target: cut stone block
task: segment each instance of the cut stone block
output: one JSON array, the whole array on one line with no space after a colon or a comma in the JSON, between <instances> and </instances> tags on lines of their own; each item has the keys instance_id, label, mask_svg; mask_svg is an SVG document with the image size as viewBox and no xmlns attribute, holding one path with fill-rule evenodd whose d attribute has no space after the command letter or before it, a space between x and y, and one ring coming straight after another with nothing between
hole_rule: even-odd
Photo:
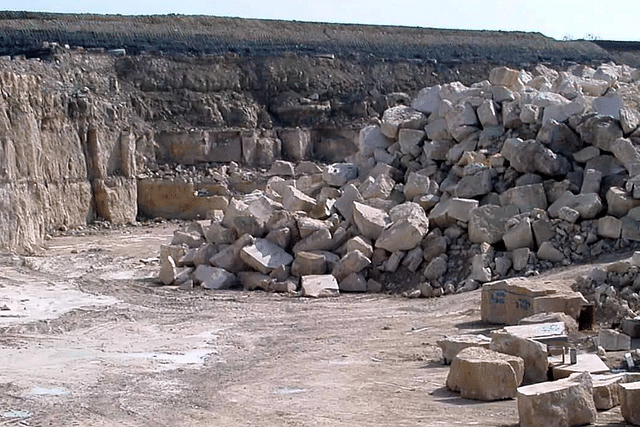
<instances>
[{"instance_id":1,"label":"cut stone block","mask_svg":"<svg viewBox=\"0 0 640 427\"><path fill-rule=\"evenodd\" d=\"M598 344L602 347L607 351L620 351L629 350L631 347L631 338L627 335L614 330L608 329L600 329L598 336Z\"/></svg>"},{"instance_id":2,"label":"cut stone block","mask_svg":"<svg viewBox=\"0 0 640 427\"><path fill-rule=\"evenodd\" d=\"M562 322L565 326L567 333L571 334L577 332L579 327L578 322L572 317L562 312L543 312L521 319L518 325L529 325L545 323L551 323Z\"/></svg>"},{"instance_id":3,"label":"cut stone block","mask_svg":"<svg viewBox=\"0 0 640 427\"><path fill-rule=\"evenodd\" d=\"M517 387L521 384L524 371L524 361L519 357L506 355L479 347L468 347L459 352L452 362L446 383L449 389L460 392L461 397L479 400L488 401L507 399L516 397Z\"/></svg>"},{"instance_id":4,"label":"cut stone block","mask_svg":"<svg viewBox=\"0 0 640 427\"><path fill-rule=\"evenodd\" d=\"M633 338L640 338L640 318L625 318L622 322L621 326L623 333Z\"/></svg>"},{"instance_id":5,"label":"cut stone block","mask_svg":"<svg viewBox=\"0 0 640 427\"><path fill-rule=\"evenodd\" d=\"M301 277L301 287L303 296L313 297L334 296L339 293L339 287L336 278L332 275L308 275Z\"/></svg>"},{"instance_id":6,"label":"cut stone block","mask_svg":"<svg viewBox=\"0 0 640 427\"><path fill-rule=\"evenodd\" d=\"M521 427L579 426L596 422L597 412L593 398L593 387L591 378L588 373L584 373L574 378L520 387L517 392L518 413Z\"/></svg>"},{"instance_id":7,"label":"cut stone block","mask_svg":"<svg viewBox=\"0 0 640 427\"><path fill-rule=\"evenodd\" d=\"M437 341L438 346L442 349L443 361L446 364L450 364L459 352L468 347L482 347L488 350L492 339L484 335L464 334L460 335L446 336L442 339Z\"/></svg>"},{"instance_id":8,"label":"cut stone block","mask_svg":"<svg viewBox=\"0 0 640 427\"><path fill-rule=\"evenodd\" d=\"M517 325L521 319L537 313L533 313L533 302L535 298L556 293L556 289L549 289L523 278L513 278L511 279L501 280L485 284L482 289L481 317L484 322L498 324Z\"/></svg>"},{"instance_id":9,"label":"cut stone block","mask_svg":"<svg viewBox=\"0 0 640 427\"><path fill-rule=\"evenodd\" d=\"M567 342L567 332L565 324L562 322L554 322L550 323L541 323L527 325L507 326L503 328L506 331L512 335L527 339L533 339L544 344L551 345L555 345Z\"/></svg>"},{"instance_id":10,"label":"cut stone block","mask_svg":"<svg viewBox=\"0 0 640 427\"><path fill-rule=\"evenodd\" d=\"M632 382L634 383L620 384L619 389L620 396L621 412L624 419L628 422L636 426L640 425L640 382Z\"/></svg>"},{"instance_id":11,"label":"cut stone block","mask_svg":"<svg viewBox=\"0 0 640 427\"><path fill-rule=\"evenodd\" d=\"M547 357L547 346L535 340L520 337L504 330L501 330L492 332L490 349L498 352L520 357L524 360L524 365L525 371L524 378L524 382L528 384L536 383L546 381L549 365Z\"/></svg>"},{"instance_id":12,"label":"cut stone block","mask_svg":"<svg viewBox=\"0 0 640 427\"><path fill-rule=\"evenodd\" d=\"M577 364L570 364L566 357L563 365L561 356L553 356L549 358L549 363L551 367L552 375L553 379L561 379L566 378L575 373L588 372L592 374L605 374L611 372L607 366L600 358L597 354L587 353L582 354L577 354Z\"/></svg>"},{"instance_id":13,"label":"cut stone block","mask_svg":"<svg viewBox=\"0 0 640 427\"><path fill-rule=\"evenodd\" d=\"M608 410L620 404L619 384L625 381L625 374L607 375L596 375L592 375L593 387L593 396L595 405L597 410ZM572 374L576 376L580 374Z\"/></svg>"}]
</instances>

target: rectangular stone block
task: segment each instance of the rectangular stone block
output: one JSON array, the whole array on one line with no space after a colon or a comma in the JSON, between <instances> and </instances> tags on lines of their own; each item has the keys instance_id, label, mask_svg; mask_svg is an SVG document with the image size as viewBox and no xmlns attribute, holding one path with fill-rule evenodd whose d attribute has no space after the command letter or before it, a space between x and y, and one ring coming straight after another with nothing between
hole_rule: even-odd
<instances>
[{"instance_id":1,"label":"rectangular stone block","mask_svg":"<svg viewBox=\"0 0 640 427\"><path fill-rule=\"evenodd\" d=\"M621 412L624 419L628 422L636 426L640 425L640 382L632 382L634 383L620 384L619 388L621 408Z\"/></svg>"},{"instance_id":2,"label":"rectangular stone block","mask_svg":"<svg viewBox=\"0 0 640 427\"><path fill-rule=\"evenodd\" d=\"M593 398L593 387L591 377L588 373L584 373L574 378L551 382L546 382L518 388L517 398L520 427L579 426L595 422L597 413Z\"/></svg>"},{"instance_id":3,"label":"rectangular stone block","mask_svg":"<svg viewBox=\"0 0 640 427\"><path fill-rule=\"evenodd\" d=\"M520 319L535 314L533 310L533 304L534 298L555 293L556 291L552 289L544 289L523 278L513 278L515 279L502 280L485 284L482 289L481 313L481 317L484 322L499 324L516 325Z\"/></svg>"},{"instance_id":4,"label":"rectangular stone block","mask_svg":"<svg viewBox=\"0 0 640 427\"><path fill-rule=\"evenodd\" d=\"M552 375L555 380L560 379L567 378L573 374L585 372L588 372L592 374L605 374L610 372L608 367L596 354L587 353L583 354L577 354L577 364L570 364L568 359L564 358L566 363L562 363L562 358L559 356L554 356L549 358L549 362L551 369Z\"/></svg>"},{"instance_id":5,"label":"rectangular stone block","mask_svg":"<svg viewBox=\"0 0 640 427\"><path fill-rule=\"evenodd\" d=\"M521 357L507 355L479 347L469 347L462 350L454 359L446 381L447 387L451 390L460 392L461 397L478 400L488 401L508 399L516 396L518 386L522 381L524 373L524 363Z\"/></svg>"}]
</instances>

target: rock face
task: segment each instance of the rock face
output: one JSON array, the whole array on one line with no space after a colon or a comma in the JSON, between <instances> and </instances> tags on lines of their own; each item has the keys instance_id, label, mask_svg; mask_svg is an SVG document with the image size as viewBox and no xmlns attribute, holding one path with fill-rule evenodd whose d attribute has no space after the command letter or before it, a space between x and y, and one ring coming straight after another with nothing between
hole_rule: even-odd
<instances>
[{"instance_id":1,"label":"rock face","mask_svg":"<svg viewBox=\"0 0 640 427\"><path fill-rule=\"evenodd\" d=\"M521 358L513 356L509 356L479 347L469 347L460 351L453 360L446 382L448 389L460 392L460 397L486 401L507 399L516 397L516 388L521 384L524 372L524 364Z\"/></svg>"},{"instance_id":2,"label":"rock face","mask_svg":"<svg viewBox=\"0 0 640 427\"><path fill-rule=\"evenodd\" d=\"M596 420L597 412L593 401L592 382L589 373L584 373L574 378L520 387L517 391L518 413L521 427L578 426L592 423Z\"/></svg>"}]
</instances>

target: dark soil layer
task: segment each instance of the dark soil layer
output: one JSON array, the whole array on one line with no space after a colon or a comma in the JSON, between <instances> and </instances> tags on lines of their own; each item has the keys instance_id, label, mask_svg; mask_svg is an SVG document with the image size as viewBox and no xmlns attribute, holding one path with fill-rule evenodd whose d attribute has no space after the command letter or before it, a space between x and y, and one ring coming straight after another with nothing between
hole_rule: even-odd
<instances>
[{"instance_id":1,"label":"dark soil layer","mask_svg":"<svg viewBox=\"0 0 640 427\"><path fill-rule=\"evenodd\" d=\"M333 55L341 58L374 56L379 58L422 61L446 64L489 62L523 67L540 62L561 65L568 62L593 63L617 59L621 52L629 52L629 46L616 44L608 51L609 45L584 41L557 41L537 33L447 30L425 28L316 23L173 15L151 16L82 15L23 12L0 12L0 55L13 55L42 56L46 51L41 48L43 42L54 42L87 48L126 49L128 54L138 54L145 51L172 54L206 55L226 53L233 53L243 56L270 56L292 51L300 55Z\"/></svg>"}]
</instances>

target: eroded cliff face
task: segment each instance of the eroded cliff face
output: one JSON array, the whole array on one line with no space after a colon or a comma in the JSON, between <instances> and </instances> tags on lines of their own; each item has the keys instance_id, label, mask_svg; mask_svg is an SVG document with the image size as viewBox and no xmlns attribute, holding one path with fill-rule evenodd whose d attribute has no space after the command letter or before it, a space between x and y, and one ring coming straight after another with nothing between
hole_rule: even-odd
<instances>
[{"instance_id":1,"label":"eroded cliff face","mask_svg":"<svg viewBox=\"0 0 640 427\"><path fill-rule=\"evenodd\" d=\"M79 63L65 65L32 61L3 61L0 68L0 246L14 251L31 250L41 244L47 231L54 228L73 227L83 225L99 216L121 222L135 220L135 166L132 160L124 161L126 156L133 158L132 147L122 147L123 134L128 127L127 108L111 85L116 81L98 72L105 65L93 58L85 64L81 57ZM112 213L104 205L118 205L120 214Z\"/></svg>"}]
</instances>

